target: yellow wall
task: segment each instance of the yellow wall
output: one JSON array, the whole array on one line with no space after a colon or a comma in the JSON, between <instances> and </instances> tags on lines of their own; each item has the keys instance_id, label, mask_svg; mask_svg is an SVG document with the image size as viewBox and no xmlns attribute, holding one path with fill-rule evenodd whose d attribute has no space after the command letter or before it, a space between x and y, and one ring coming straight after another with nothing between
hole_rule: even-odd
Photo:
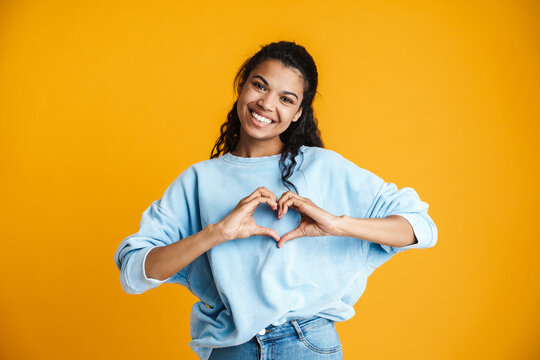
<instances>
[{"instance_id":1,"label":"yellow wall","mask_svg":"<svg viewBox=\"0 0 540 360\"><path fill-rule=\"evenodd\" d=\"M326 146L399 186L412 186L430 206L429 212L440 230L436 248L400 253L370 276L366 292L356 305L356 317L338 325L346 359L539 359L540 290L536 257L539 192L540 6L537 1L298 1L198 3L194 1L4 1L0 2L0 80L1 222L0 359L196 359L189 347L189 311L195 299L184 287L165 285L141 295L127 295L121 289L113 255L122 238L137 232L141 214L188 165L207 158L233 98L232 79L241 62L262 44L279 39L294 40L308 48L319 66L320 92L315 105Z\"/></svg>"}]
</instances>

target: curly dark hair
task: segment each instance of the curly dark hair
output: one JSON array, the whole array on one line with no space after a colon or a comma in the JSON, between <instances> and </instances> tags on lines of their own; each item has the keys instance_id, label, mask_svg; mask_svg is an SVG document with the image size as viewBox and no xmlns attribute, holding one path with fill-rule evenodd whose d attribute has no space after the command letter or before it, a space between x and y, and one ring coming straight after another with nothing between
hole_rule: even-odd
<instances>
[{"instance_id":1,"label":"curly dark hair","mask_svg":"<svg viewBox=\"0 0 540 360\"><path fill-rule=\"evenodd\" d=\"M301 103L302 114L296 122L292 122L288 128L279 136L284 145L281 152L280 165L282 171L281 178L284 185L288 188L298 193L296 186L289 179L293 173L296 163L296 159L299 149L302 145L319 147L323 147L323 145L312 105L317 90L318 80L317 68L313 59L303 46L298 45L293 42L281 41L265 45L255 54L243 63L236 75L233 83L234 89L238 97L238 91L246 82L252 70L259 64L268 59L278 60L286 66L296 69L301 72L304 82L304 88L303 99ZM220 126L220 135L212 150L210 158L216 158L228 152L233 152L239 141L241 126L237 111L237 100L227 115L227 121Z\"/></svg>"}]
</instances>

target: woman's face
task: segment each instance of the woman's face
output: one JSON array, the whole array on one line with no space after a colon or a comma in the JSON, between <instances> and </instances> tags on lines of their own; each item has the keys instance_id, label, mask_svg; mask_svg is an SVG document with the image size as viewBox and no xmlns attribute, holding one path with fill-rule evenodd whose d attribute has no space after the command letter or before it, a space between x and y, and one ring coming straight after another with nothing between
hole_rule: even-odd
<instances>
[{"instance_id":1,"label":"woman's face","mask_svg":"<svg viewBox=\"0 0 540 360\"><path fill-rule=\"evenodd\" d=\"M304 82L301 74L298 70L285 66L281 61L270 59L262 62L253 69L243 87L239 89L239 96L237 104L237 110L242 129L240 141L249 139L242 139L242 137L249 137L251 141L258 140L268 143L281 142L279 135L285 131L291 123L297 121L301 115L300 105L303 97Z\"/></svg>"}]
</instances>

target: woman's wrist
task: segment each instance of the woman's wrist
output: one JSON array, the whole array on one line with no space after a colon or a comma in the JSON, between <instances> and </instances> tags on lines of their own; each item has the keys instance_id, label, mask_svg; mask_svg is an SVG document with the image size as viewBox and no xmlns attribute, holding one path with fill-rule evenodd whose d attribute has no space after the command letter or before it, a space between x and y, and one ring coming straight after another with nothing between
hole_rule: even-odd
<instances>
[{"instance_id":1,"label":"woman's wrist","mask_svg":"<svg viewBox=\"0 0 540 360\"><path fill-rule=\"evenodd\" d=\"M351 222L352 218L346 215L342 215L340 216L336 216L335 223L334 232L333 236L344 237L350 237L351 235L350 226L351 228Z\"/></svg>"},{"instance_id":2,"label":"woman's wrist","mask_svg":"<svg viewBox=\"0 0 540 360\"><path fill-rule=\"evenodd\" d=\"M230 240L228 235L227 234L224 230L222 225L221 222L219 222L215 224L210 224L205 227L204 230L206 234L205 233L205 237L212 245L213 246L211 247L216 246L229 240Z\"/></svg>"}]
</instances>

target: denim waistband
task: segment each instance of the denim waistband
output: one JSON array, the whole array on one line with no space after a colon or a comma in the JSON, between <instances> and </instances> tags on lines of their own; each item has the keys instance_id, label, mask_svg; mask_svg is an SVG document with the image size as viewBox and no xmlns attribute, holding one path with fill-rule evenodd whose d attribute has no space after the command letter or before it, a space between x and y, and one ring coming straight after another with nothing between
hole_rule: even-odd
<instances>
[{"instance_id":1,"label":"denim waistband","mask_svg":"<svg viewBox=\"0 0 540 360\"><path fill-rule=\"evenodd\" d=\"M292 320L282 324L278 326L271 325L265 328L265 335L257 334L256 337L261 341L275 339L280 337L289 336L295 334L302 338L303 336L303 332L317 327L322 326L332 321L328 319L320 317L315 317L308 319L302 319Z\"/></svg>"}]
</instances>

